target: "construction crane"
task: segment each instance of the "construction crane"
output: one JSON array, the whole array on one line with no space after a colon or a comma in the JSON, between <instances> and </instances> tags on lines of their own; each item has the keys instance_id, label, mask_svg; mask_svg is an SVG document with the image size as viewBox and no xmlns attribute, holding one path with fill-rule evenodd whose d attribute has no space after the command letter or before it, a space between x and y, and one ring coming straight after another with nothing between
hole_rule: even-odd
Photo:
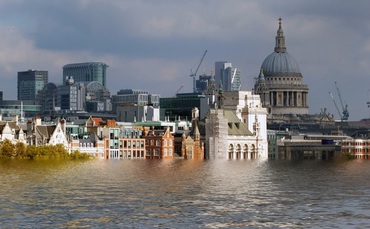
<instances>
[{"instance_id":1,"label":"construction crane","mask_svg":"<svg viewBox=\"0 0 370 229\"><path fill-rule=\"evenodd\" d=\"M193 73L191 69L191 73L190 77L193 77L193 92L195 93L197 91L196 88L196 75L203 60L207 52L207 51L206 49L196 69L194 73Z\"/></svg>"},{"instance_id":2,"label":"construction crane","mask_svg":"<svg viewBox=\"0 0 370 229\"><path fill-rule=\"evenodd\" d=\"M341 112L340 111L336 102L332 93L330 91L329 93L330 95L336 108L341 119L343 121Z\"/></svg>"},{"instance_id":3,"label":"construction crane","mask_svg":"<svg viewBox=\"0 0 370 229\"><path fill-rule=\"evenodd\" d=\"M175 96L178 94L183 87L183 86L182 84L176 92L175 91Z\"/></svg>"},{"instance_id":4,"label":"construction crane","mask_svg":"<svg viewBox=\"0 0 370 229\"><path fill-rule=\"evenodd\" d=\"M337 91L340 103L342 110L341 112L336 102L332 93L330 91L329 93L337 110L340 117L341 121L345 121L348 120L349 117L348 106L347 104L344 104L340 91L337 85L337 82L335 82L335 86Z\"/></svg>"},{"instance_id":5,"label":"construction crane","mask_svg":"<svg viewBox=\"0 0 370 229\"><path fill-rule=\"evenodd\" d=\"M342 109L342 114L343 120L348 120L349 117L348 106L347 104L344 105L341 95L340 91L337 85L337 82L335 82L335 84L338 94Z\"/></svg>"}]
</instances>

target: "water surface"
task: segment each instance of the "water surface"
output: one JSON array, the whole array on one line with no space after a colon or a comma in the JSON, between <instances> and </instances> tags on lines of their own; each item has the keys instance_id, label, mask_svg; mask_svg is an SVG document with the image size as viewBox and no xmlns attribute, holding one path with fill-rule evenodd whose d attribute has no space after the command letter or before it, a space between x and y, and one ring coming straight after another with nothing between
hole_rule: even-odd
<instances>
[{"instance_id":1,"label":"water surface","mask_svg":"<svg viewBox=\"0 0 370 229\"><path fill-rule=\"evenodd\" d=\"M344 161L340 160L319 161L315 160L295 161L276 160L272 161L248 160L241 161L229 160L199 161L180 160L96 160L83 161L64 161L0 160L0 216L1 228L156 228L326 228L364 228L370 226L370 207L368 203L370 195L370 162L365 160Z\"/></svg>"}]
</instances>

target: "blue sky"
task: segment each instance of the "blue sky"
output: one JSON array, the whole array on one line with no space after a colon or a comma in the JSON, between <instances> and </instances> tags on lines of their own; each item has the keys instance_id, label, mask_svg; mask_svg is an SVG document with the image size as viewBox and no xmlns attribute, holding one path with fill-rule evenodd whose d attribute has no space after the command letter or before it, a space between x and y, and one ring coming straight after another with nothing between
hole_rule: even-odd
<instances>
[{"instance_id":1,"label":"blue sky","mask_svg":"<svg viewBox=\"0 0 370 229\"><path fill-rule=\"evenodd\" d=\"M66 0L60 1L38 0L0 0L0 75L2 82L0 88L4 93L4 99L16 99L17 72L32 69L45 70L49 71L49 81L58 84L62 83L62 68L64 64L92 61L102 61L109 65L107 84L111 94L116 94L118 90L129 88L143 89L159 94L163 97L172 96L182 86L181 92L190 92L192 88L191 69L194 71L205 50L208 51L198 73L210 73L214 67L214 62L224 60L231 62L242 71L242 90L251 90L263 60L274 50L278 18L282 17L287 50L298 62L304 81L309 87L309 99L310 113L318 113L324 107L338 119L338 114L328 92L337 95L334 82L337 82L343 97L349 108L351 121L370 117L370 110L365 103L370 100L370 13L370 1L362 0L355 1L319 0L263 0L227 0L136 0L131 1L109 0Z\"/></svg>"}]
</instances>

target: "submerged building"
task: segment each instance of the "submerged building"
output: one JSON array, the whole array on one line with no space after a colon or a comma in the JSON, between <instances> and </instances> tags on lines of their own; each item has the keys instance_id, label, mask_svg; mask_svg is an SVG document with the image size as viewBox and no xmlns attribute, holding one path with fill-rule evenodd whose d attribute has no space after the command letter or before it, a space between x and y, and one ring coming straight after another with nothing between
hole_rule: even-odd
<instances>
[{"instance_id":1,"label":"submerged building","mask_svg":"<svg viewBox=\"0 0 370 229\"><path fill-rule=\"evenodd\" d=\"M294 58L288 53L285 44L285 38L282 26L282 19L279 17L279 26L275 40L275 45L274 52L265 58L261 66L259 75L256 80L253 91L261 97L262 106L268 109L269 117L270 119L277 115L291 115L289 114L299 115L308 114L308 91L309 89L307 85L303 83L303 78L298 65Z\"/></svg>"},{"instance_id":2,"label":"submerged building","mask_svg":"<svg viewBox=\"0 0 370 229\"><path fill-rule=\"evenodd\" d=\"M266 118L267 113L266 109L261 106L259 95L255 95L250 92L241 91L225 92L225 95L221 90L219 104L210 109L207 115L205 126L206 130L205 143L206 147L205 158L210 159L250 159L259 158L268 159L267 129Z\"/></svg>"}]
</instances>

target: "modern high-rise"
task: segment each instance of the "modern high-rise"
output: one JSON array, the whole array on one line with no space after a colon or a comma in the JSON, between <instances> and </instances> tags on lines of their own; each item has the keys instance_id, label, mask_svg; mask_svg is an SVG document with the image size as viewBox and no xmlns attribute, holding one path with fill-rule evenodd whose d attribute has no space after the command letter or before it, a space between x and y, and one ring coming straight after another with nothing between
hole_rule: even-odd
<instances>
[{"instance_id":1,"label":"modern high-rise","mask_svg":"<svg viewBox=\"0 0 370 229\"><path fill-rule=\"evenodd\" d=\"M106 72L108 65L104 63L100 62L88 62L84 63L80 63L68 64L64 66L63 67L63 85L67 81L68 77L72 76L75 82L91 82L96 81L100 83L105 87L107 86L106 83Z\"/></svg>"},{"instance_id":2,"label":"modern high-rise","mask_svg":"<svg viewBox=\"0 0 370 229\"><path fill-rule=\"evenodd\" d=\"M40 71L32 69L31 69L27 71L18 72L17 87L17 99L20 100L35 100L38 92L41 91L48 82L48 71Z\"/></svg>"},{"instance_id":3,"label":"modern high-rise","mask_svg":"<svg viewBox=\"0 0 370 229\"><path fill-rule=\"evenodd\" d=\"M225 91L240 91L241 87L241 70L231 65L233 64L225 61L219 61L215 63L215 80L218 87Z\"/></svg>"},{"instance_id":4,"label":"modern high-rise","mask_svg":"<svg viewBox=\"0 0 370 229\"><path fill-rule=\"evenodd\" d=\"M86 90L83 82L80 82L76 83L73 78L74 77L69 77L64 85L61 85L57 87L57 104L58 110L60 110L65 113L69 113L79 111L83 111L84 109L85 97L86 99L85 92Z\"/></svg>"}]
</instances>

